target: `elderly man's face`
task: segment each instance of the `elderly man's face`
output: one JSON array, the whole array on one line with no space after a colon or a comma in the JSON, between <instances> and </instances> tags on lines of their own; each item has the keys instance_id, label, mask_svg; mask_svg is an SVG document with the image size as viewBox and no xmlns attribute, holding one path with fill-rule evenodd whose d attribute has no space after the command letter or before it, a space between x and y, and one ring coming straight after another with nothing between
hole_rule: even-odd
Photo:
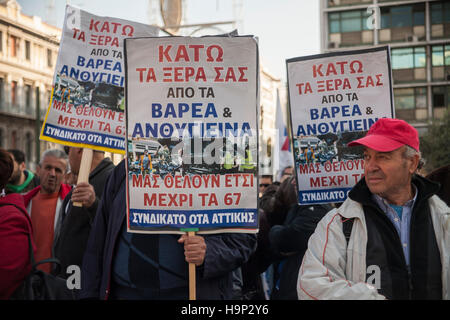
<instances>
[{"instance_id":1,"label":"elderly man's face","mask_svg":"<svg viewBox=\"0 0 450 320\"><path fill-rule=\"evenodd\" d=\"M45 194L50 194L56 192L58 192L63 179L66 172L67 164L66 160L54 157L55 156L48 155L43 159L40 170L39 175L41 183L41 192Z\"/></svg>"},{"instance_id":2,"label":"elderly man's face","mask_svg":"<svg viewBox=\"0 0 450 320\"><path fill-rule=\"evenodd\" d=\"M376 194L382 197L392 204L398 204L403 205L403 203L398 203L398 199L404 199L406 195L410 193L411 187L411 178L417 167L418 161L418 155L411 158L406 158L404 154L406 147L404 146L390 152L380 152L369 148L365 148L364 153L364 172L367 185L372 194Z\"/></svg>"}]
</instances>

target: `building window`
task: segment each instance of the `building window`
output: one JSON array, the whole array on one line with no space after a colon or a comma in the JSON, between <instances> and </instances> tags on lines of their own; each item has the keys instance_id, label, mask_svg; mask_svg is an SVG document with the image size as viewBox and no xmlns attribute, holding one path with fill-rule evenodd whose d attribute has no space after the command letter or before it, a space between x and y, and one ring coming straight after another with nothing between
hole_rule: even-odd
<instances>
[{"instance_id":1,"label":"building window","mask_svg":"<svg viewBox=\"0 0 450 320\"><path fill-rule=\"evenodd\" d=\"M0 31L0 50L2 53L3 49L3 33L4 32Z\"/></svg>"},{"instance_id":2,"label":"building window","mask_svg":"<svg viewBox=\"0 0 450 320\"><path fill-rule=\"evenodd\" d=\"M425 25L425 6L422 2L422 4L409 5L405 6L385 7L380 7L381 17L381 28L389 28L408 27L421 25Z\"/></svg>"},{"instance_id":3,"label":"building window","mask_svg":"<svg viewBox=\"0 0 450 320\"><path fill-rule=\"evenodd\" d=\"M27 132L25 138L25 153L26 161L28 162L31 160L32 156L32 152L33 138L31 133L29 132Z\"/></svg>"},{"instance_id":4,"label":"building window","mask_svg":"<svg viewBox=\"0 0 450 320\"><path fill-rule=\"evenodd\" d=\"M48 67L52 67L53 65L52 53L51 49L47 49L47 65Z\"/></svg>"},{"instance_id":5,"label":"building window","mask_svg":"<svg viewBox=\"0 0 450 320\"><path fill-rule=\"evenodd\" d=\"M373 44L373 31L367 26L367 22L371 13L364 10L353 10L351 11L328 13L329 29L329 47L347 46L351 46L365 44Z\"/></svg>"},{"instance_id":6,"label":"building window","mask_svg":"<svg viewBox=\"0 0 450 320\"><path fill-rule=\"evenodd\" d=\"M416 47L414 48L404 48L392 49L392 68L395 69L420 68L426 67L426 58L425 47Z\"/></svg>"},{"instance_id":7,"label":"building window","mask_svg":"<svg viewBox=\"0 0 450 320\"><path fill-rule=\"evenodd\" d=\"M349 32L360 31L369 29L366 22L369 17L370 13L365 10L352 10L354 11L349 11L333 13L329 13L329 32L332 33Z\"/></svg>"},{"instance_id":8,"label":"building window","mask_svg":"<svg viewBox=\"0 0 450 320\"><path fill-rule=\"evenodd\" d=\"M46 94L44 103L46 103L45 107L44 105L45 109L49 106L51 98L52 98L51 94L51 90L46 90Z\"/></svg>"},{"instance_id":9,"label":"building window","mask_svg":"<svg viewBox=\"0 0 450 320\"><path fill-rule=\"evenodd\" d=\"M436 45L431 48L432 53L431 57L432 67L432 81L450 81L450 45Z\"/></svg>"},{"instance_id":10,"label":"building window","mask_svg":"<svg viewBox=\"0 0 450 320\"><path fill-rule=\"evenodd\" d=\"M24 86L25 104L25 105L27 112L31 112L32 100L32 86L27 84L27 85Z\"/></svg>"},{"instance_id":11,"label":"building window","mask_svg":"<svg viewBox=\"0 0 450 320\"><path fill-rule=\"evenodd\" d=\"M350 5L355 5L367 3L371 3L373 1L371 0L328 0L328 7L332 7Z\"/></svg>"},{"instance_id":12,"label":"building window","mask_svg":"<svg viewBox=\"0 0 450 320\"><path fill-rule=\"evenodd\" d=\"M10 148L13 149L17 149L17 133L16 131L12 131L11 134L11 139Z\"/></svg>"},{"instance_id":13,"label":"building window","mask_svg":"<svg viewBox=\"0 0 450 320\"><path fill-rule=\"evenodd\" d=\"M381 17L381 28L379 31L379 40L381 43L386 42L413 42L421 40L425 40L425 5L422 3L418 4L389 7L380 7Z\"/></svg>"},{"instance_id":14,"label":"building window","mask_svg":"<svg viewBox=\"0 0 450 320\"><path fill-rule=\"evenodd\" d=\"M450 3L446 1L442 1L440 2L436 2L430 3L431 13L431 24L437 24L446 23L450 22Z\"/></svg>"},{"instance_id":15,"label":"building window","mask_svg":"<svg viewBox=\"0 0 450 320\"><path fill-rule=\"evenodd\" d=\"M436 86L432 87L432 95L433 113L433 117L436 118L443 118L446 110L450 107L450 86Z\"/></svg>"},{"instance_id":16,"label":"building window","mask_svg":"<svg viewBox=\"0 0 450 320\"><path fill-rule=\"evenodd\" d=\"M420 81L426 81L426 54L425 47L415 47L413 48L402 48L392 49L391 53L393 74L395 82Z\"/></svg>"},{"instance_id":17,"label":"building window","mask_svg":"<svg viewBox=\"0 0 450 320\"><path fill-rule=\"evenodd\" d=\"M25 41L25 59L28 61L30 61L31 57L31 46L30 41L26 40Z\"/></svg>"},{"instance_id":18,"label":"building window","mask_svg":"<svg viewBox=\"0 0 450 320\"><path fill-rule=\"evenodd\" d=\"M0 78L0 109L3 109L4 107L4 101L5 103L4 94L4 79L2 78Z\"/></svg>"},{"instance_id":19,"label":"building window","mask_svg":"<svg viewBox=\"0 0 450 320\"><path fill-rule=\"evenodd\" d=\"M18 38L14 36L10 36L10 56L13 57L17 57L18 45Z\"/></svg>"},{"instance_id":20,"label":"building window","mask_svg":"<svg viewBox=\"0 0 450 320\"><path fill-rule=\"evenodd\" d=\"M394 99L395 103L396 117L402 119L406 121L419 121L428 119L427 98L427 87L418 87L416 88L402 88L394 89Z\"/></svg>"},{"instance_id":21,"label":"building window","mask_svg":"<svg viewBox=\"0 0 450 320\"><path fill-rule=\"evenodd\" d=\"M272 157L272 141L270 137L269 137L267 141L266 152L266 156L270 158Z\"/></svg>"},{"instance_id":22,"label":"building window","mask_svg":"<svg viewBox=\"0 0 450 320\"><path fill-rule=\"evenodd\" d=\"M16 81L12 81L11 84L11 104L12 106L16 106L17 104L17 83Z\"/></svg>"},{"instance_id":23,"label":"building window","mask_svg":"<svg viewBox=\"0 0 450 320\"><path fill-rule=\"evenodd\" d=\"M434 2L430 3L431 19L431 38L446 38L450 37L450 2L446 1L441 1L439 2Z\"/></svg>"}]
</instances>

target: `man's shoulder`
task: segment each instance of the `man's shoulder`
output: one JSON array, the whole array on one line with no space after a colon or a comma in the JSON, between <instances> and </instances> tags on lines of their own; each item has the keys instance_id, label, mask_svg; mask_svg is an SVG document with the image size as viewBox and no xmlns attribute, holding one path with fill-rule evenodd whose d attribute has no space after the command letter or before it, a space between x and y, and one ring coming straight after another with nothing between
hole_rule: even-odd
<instances>
[{"instance_id":1,"label":"man's shoulder","mask_svg":"<svg viewBox=\"0 0 450 320\"><path fill-rule=\"evenodd\" d=\"M39 186L36 187L32 189L23 195L24 202L26 207L27 207L29 203L39 192L41 188L40 184Z\"/></svg>"},{"instance_id":2,"label":"man's shoulder","mask_svg":"<svg viewBox=\"0 0 450 320\"><path fill-rule=\"evenodd\" d=\"M363 208L361 203L350 198L347 198L339 207L330 211L327 215L333 215L333 212L338 214L343 217L347 219L354 218L360 218L363 213Z\"/></svg>"},{"instance_id":3,"label":"man's shoulder","mask_svg":"<svg viewBox=\"0 0 450 320\"><path fill-rule=\"evenodd\" d=\"M429 198L429 202L430 208L436 212L436 213L446 215L450 215L450 208L439 196L435 195L434 195Z\"/></svg>"},{"instance_id":4,"label":"man's shoulder","mask_svg":"<svg viewBox=\"0 0 450 320\"><path fill-rule=\"evenodd\" d=\"M125 166L125 159L123 159L120 163L111 170L108 176L106 184L107 184L106 188L108 189L111 194L111 192L113 193L117 192L120 188L121 184L125 182L126 171Z\"/></svg>"}]
</instances>

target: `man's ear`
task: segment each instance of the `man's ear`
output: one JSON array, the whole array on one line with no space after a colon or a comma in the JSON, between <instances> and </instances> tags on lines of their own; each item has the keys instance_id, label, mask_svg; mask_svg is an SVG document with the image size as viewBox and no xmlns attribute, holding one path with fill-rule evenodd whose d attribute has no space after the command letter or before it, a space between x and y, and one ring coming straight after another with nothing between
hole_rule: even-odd
<instances>
[{"instance_id":1,"label":"man's ear","mask_svg":"<svg viewBox=\"0 0 450 320\"><path fill-rule=\"evenodd\" d=\"M419 164L420 159L419 155L416 154L408 159L411 161L410 164L409 170L411 174L415 173Z\"/></svg>"},{"instance_id":2,"label":"man's ear","mask_svg":"<svg viewBox=\"0 0 450 320\"><path fill-rule=\"evenodd\" d=\"M23 163L19 164L19 167L20 171L24 171L26 168L25 162L21 162Z\"/></svg>"}]
</instances>

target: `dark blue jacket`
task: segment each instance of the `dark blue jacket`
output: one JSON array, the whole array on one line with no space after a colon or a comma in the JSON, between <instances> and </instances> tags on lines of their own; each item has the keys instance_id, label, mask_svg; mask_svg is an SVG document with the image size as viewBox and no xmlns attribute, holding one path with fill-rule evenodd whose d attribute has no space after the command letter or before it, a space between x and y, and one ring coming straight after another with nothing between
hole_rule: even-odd
<instances>
[{"instance_id":1,"label":"dark blue jacket","mask_svg":"<svg viewBox=\"0 0 450 320\"><path fill-rule=\"evenodd\" d=\"M103 193L102 200L97 212L92 230L89 237L87 249L83 260L80 299L96 298L108 299L110 290L113 256L123 223L126 218L126 194L125 171L125 159L114 170L108 179ZM232 299L232 271L245 263L256 248L256 236L252 234L222 233L223 234L204 235L206 246L206 256L202 266L197 268L196 285L197 299L201 300L210 299ZM158 235L148 235L149 237Z\"/></svg>"}]
</instances>

